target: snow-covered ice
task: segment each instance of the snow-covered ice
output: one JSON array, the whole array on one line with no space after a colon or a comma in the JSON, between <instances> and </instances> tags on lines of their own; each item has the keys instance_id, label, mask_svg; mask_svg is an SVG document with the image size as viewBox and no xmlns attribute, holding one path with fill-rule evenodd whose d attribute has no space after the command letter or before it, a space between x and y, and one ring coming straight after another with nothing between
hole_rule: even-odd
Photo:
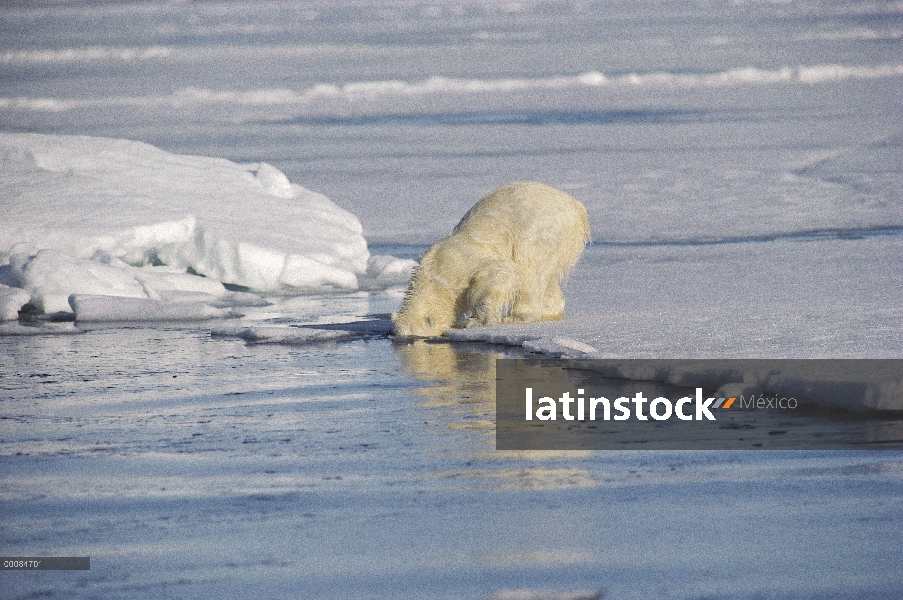
<instances>
[{"instance_id":1,"label":"snow-covered ice","mask_svg":"<svg viewBox=\"0 0 903 600\"><path fill-rule=\"evenodd\" d=\"M796 358L901 358L903 347L903 238L864 237L859 239L809 240L784 240L701 245L654 245L630 247L590 247L566 286L566 318L559 322L454 330L449 338L459 341L480 341L517 346L533 352L576 359L652 358L763 359ZM878 378L880 389L852 398L826 382L865 382L870 376L856 371L843 374L837 381L820 373L797 373L795 390L820 379L824 386L805 395L810 401L856 409L903 410L902 374L891 371ZM763 389L777 394L793 387L784 382L773 381ZM676 373L662 373L658 380L684 375L688 384L695 379L677 366ZM728 379L702 382L714 389L733 381ZM746 377L762 386L754 370Z\"/></svg>"},{"instance_id":2,"label":"snow-covered ice","mask_svg":"<svg viewBox=\"0 0 903 600\"><path fill-rule=\"evenodd\" d=\"M183 320L190 321L231 317L237 314L228 308L214 306L210 303L202 301L166 301L148 298L127 298L105 295L90 295L72 294L69 298L69 303L79 323L102 321L166 321Z\"/></svg>"},{"instance_id":3,"label":"snow-covered ice","mask_svg":"<svg viewBox=\"0 0 903 600\"><path fill-rule=\"evenodd\" d=\"M203 302L166 305L165 295L174 292L201 292L220 300L229 297L225 284L264 293L294 293L327 289L357 290L362 276L372 290L394 284L410 270L411 262L376 256L372 262L357 219L324 197L289 182L284 174L266 162L241 165L222 159L175 155L139 142L75 136L52 136L37 134L0 134L0 176L5 181L2 203L11 208L0 231L0 261L8 262L6 279L15 281L31 296L4 294L4 306L20 298L43 314L74 311L78 320L162 319L224 316L228 312L204 309ZM69 302L72 294L138 299L143 301L105 302L102 310L97 300ZM12 307L3 312L10 319Z\"/></svg>"},{"instance_id":4,"label":"snow-covered ice","mask_svg":"<svg viewBox=\"0 0 903 600\"><path fill-rule=\"evenodd\" d=\"M18 319L20 309L29 301L31 297L30 293L21 288L7 286L0 284L0 321L6 321Z\"/></svg>"}]
</instances>

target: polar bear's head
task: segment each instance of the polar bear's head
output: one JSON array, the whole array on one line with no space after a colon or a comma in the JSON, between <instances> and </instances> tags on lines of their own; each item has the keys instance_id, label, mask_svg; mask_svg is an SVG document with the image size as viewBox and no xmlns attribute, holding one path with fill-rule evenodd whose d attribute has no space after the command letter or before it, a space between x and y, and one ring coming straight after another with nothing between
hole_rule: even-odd
<instances>
[{"instance_id":1,"label":"polar bear's head","mask_svg":"<svg viewBox=\"0 0 903 600\"><path fill-rule=\"evenodd\" d=\"M414 315L411 310L406 312L393 313L392 317L395 333L400 336L405 337L437 337L442 335L447 332L448 328L444 328L437 326L434 317L428 314L420 314Z\"/></svg>"},{"instance_id":2,"label":"polar bear's head","mask_svg":"<svg viewBox=\"0 0 903 600\"><path fill-rule=\"evenodd\" d=\"M455 300L430 277L424 275L420 268L416 268L408 290L398 313L393 313L392 318L396 335L407 337L438 337L446 334L455 322Z\"/></svg>"}]
</instances>

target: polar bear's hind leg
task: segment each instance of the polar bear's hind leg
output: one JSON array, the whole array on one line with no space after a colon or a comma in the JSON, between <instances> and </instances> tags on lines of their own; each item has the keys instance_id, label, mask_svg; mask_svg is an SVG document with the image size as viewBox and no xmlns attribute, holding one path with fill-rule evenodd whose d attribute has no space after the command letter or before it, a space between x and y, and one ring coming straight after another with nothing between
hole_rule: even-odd
<instances>
[{"instance_id":1,"label":"polar bear's hind leg","mask_svg":"<svg viewBox=\"0 0 903 600\"><path fill-rule=\"evenodd\" d=\"M547 285L524 289L520 290L510 312L505 319L504 323L533 322L560 320L563 316L565 301L564 296L557 282L553 281Z\"/></svg>"}]
</instances>

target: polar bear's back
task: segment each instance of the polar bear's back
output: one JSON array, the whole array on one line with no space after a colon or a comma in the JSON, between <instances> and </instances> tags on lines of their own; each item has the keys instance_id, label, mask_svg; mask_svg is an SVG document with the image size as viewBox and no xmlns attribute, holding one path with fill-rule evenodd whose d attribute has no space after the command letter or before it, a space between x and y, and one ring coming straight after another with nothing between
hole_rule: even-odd
<instances>
[{"instance_id":1,"label":"polar bear's back","mask_svg":"<svg viewBox=\"0 0 903 600\"><path fill-rule=\"evenodd\" d=\"M509 184L492 191L475 204L465 215L454 229L453 233L481 232L490 224L515 232L522 238L530 238L564 234L573 235L575 227L584 233L583 238L589 237L589 227L585 209L581 203L567 193L542 183L526 181Z\"/></svg>"},{"instance_id":2,"label":"polar bear's back","mask_svg":"<svg viewBox=\"0 0 903 600\"><path fill-rule=\"evenodd\" d=\"M492 191L473 206L457 225L450 236L468 236L483 244L491 243L498 254L513 259L522 265L551 260L557 264L546 266L561 273L568 271L576 261L590 236L590 230L586 210L580 202L565 192L541 183L528 181L509 184Z\"/></svg>"}]
</instances>

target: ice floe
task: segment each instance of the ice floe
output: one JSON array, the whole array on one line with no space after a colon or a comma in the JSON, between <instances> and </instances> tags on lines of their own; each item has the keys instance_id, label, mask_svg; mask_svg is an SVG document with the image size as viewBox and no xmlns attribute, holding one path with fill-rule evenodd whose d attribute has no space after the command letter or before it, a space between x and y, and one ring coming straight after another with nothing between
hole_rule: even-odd
<instances>
[{"instance_id":1,"label":"ice floe","mask_svg":"<svg viewBox=\"0 0 903 600\"><path fill-rule=\"evenodd\" d=\"M323 196L290 182L282 172L267 163L238 164L224 159L173 154L140 142L92 137L2 133L0 137L0 173L5 183L1 202L16 209L8 213L0 233L0 278L7 286L0 295L1 318L14 320L23 306L40 313L74 312L78 320L184 318L229 314L223 307L210 305L210 298L222 304L234 291L281 294L331 290L381 289L406 282L413 262L388 256L371 257L358 219ZM202 293L210 296L202 301L172 300L173 293ZM101 300L97 296L133 299L127 301Z\"/></svg>"}]
</instances>

